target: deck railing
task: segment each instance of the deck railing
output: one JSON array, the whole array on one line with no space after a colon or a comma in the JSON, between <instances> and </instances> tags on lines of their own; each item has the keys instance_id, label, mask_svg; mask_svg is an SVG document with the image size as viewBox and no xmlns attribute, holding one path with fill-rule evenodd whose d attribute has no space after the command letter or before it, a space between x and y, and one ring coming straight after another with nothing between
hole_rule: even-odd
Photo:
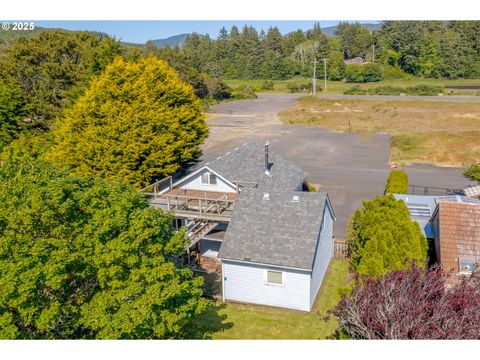
<instances>
[{"instance_id":1,"label":"deck railing","mask_svg":"<svg viewBox=\"0 0 480 360\"><path fill-rule=\"evenodd\" d=\"M168 176L168 177L162 179L149 185L142 189L138 191L146 196L153 197L151 196L156 197L162 193L171 190L173 186L173 180L172 176Z\"/></svg>"},{"instance_id":2,"label":"deck railing","mask_svg":"<svg viewBox=\"0 0 480 360\"><path fill-rule=\"evenodd\" d=\"M202 197L187 195L175 195L163 194L162 196L165 200L166 210L169 211L173 210L182 211L191 211L198 212L200 216L203 213L215 213L220 214L237 202L235 201L237 200L229 199L227 193L218 198Z\"/></svg>"}]
</instances>

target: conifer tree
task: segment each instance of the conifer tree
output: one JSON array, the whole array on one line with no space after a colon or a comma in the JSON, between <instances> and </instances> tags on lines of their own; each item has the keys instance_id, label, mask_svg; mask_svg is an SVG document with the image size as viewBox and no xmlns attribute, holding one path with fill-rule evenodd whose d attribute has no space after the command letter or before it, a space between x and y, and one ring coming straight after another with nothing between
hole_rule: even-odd
<instances>
[{"instance_id":1,"label":"conifer tree","mask_svg":"<svg viewBox=\"0 0 480 360\"><path fill-rule=\"evenodd\" d=\"M85 93L66 114L64 118L56 122L53 134L55 143L47 158L60 166L67 166L74 174L98 177L106 179L121 178L137 187L145 186L154 180L173 173L186 163L197 158L201 152L199 146L207 135L208 129L204 121L201 105L191 86L181 81L173 69L160 60L151 57L142 59L137 62L128 62L118 57L98 78L94 79Z\"/></svg>"}]
</instances>

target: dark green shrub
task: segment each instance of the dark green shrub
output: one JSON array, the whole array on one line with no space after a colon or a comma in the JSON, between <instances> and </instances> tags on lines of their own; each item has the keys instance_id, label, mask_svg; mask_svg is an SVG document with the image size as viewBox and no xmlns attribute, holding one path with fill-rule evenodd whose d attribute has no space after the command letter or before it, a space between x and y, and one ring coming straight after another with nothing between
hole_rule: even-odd
<instances>
[{"instance_id":1,"label":"dark green shrub","mask_svg":"<svg viewBox=\"0 0 480 360\"><path fill-rule=\"evenodd\" d=\"M412 95L429 96L435 96L441 93L443 93L444 89L444 87L440 85L420 84L417 85L408 87L407 87L405 92L408 94Z\"/></svg>"},{"instance_id":2,"label":"dark green shrub","mask_svg":"<svg viewBox=\"0 0 480 360\"><path fill-rule=\"evenodd\" d=\"M474 163L466 166L464 171L463 174L466 178L471 179L469 180L480 182L480 162L478 163Z\"/></svg>"},{"instance_id":3,"label":"dark green shrub","mask_svg":"<svg viewBox=\"0 0 480 360\"><path fill-rule=\"evenodd\" d=\"M269 80L267 80L263 82L261 87L263 91L264 90L274 90L274 85L273 81Z\"/></svg>"},{"instance_id":4,"label":"dark green shrub","mask_svg":"<svg viewBox=\"0 0 480 360\"><path fill-rule=\"evenodd\" d=\"M395 87L390 85L385 85L387 86L381 86L370 89L369 93L372 93L376 95L400 95L400 94L405 92L404 88L399 87Z\"/></svg>"},{"instance_id":5,"label":"dark green shrub","mask_svg":"<svg viewBox=\"0 0 480 360\"><path fill-rule=\"evenodd\" d=\"M245 99L253 99L257 98L257 96L253 88L249 85L242 85L244 86L237 87L233 93L233 98L240 100Z\"/></svg>"},{"instance_id":6,"label":"dark green shrub","mask_svg":"<svg viewBox=\"0 0 480 360\"><path fill-rule=\"evenodd\" d=\"M360 85L354 85L343 92L343 94L348 95L363 95L367 94L367 91L359 86Z\"/></svg>"},{"instance_id":7,"label":"dark green shrub","mask_svg":"<svg viewBox=\"0 0 480 360\"><path fill-rule=\"evenodd\" d=\"M378 65L372 64L366 64L362 65L349 65L346 67L345 76L347 82L356 83L374 82L382 80L382 73L381 69Z\"/></svg>"},{"instance_id":8,"label":"dark green shrub","mask_svg":"<svg viewBox=\"0 0 480 360\"><path fill-rule=\"evenodd\" d=\"M408 176L405 171L401 170L392 170L388 178L386 185L384 194L408 194Z\"/></svg>"}]
</instances>

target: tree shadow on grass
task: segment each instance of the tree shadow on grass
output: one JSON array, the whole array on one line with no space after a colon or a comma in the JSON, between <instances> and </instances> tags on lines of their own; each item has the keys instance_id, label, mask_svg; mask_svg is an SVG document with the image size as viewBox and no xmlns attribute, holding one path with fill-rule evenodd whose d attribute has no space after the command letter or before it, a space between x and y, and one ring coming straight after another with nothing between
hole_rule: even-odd
<instances>
[{"instance_id":1,"label":"tree shadow on grass","mask_svg":"<svg viewBox=\"0 0 480 360\"><path fill-rule=\"evenodd\" d=\"M213 334L227 330L233 327L233 322L227 322L227 315L220 315L219 311L227 306L222 303L216 303L212 301L208 309L203 313L189 321L184 327L181 338L186 339L212 339Z\"/></svg>"}]
</instances>

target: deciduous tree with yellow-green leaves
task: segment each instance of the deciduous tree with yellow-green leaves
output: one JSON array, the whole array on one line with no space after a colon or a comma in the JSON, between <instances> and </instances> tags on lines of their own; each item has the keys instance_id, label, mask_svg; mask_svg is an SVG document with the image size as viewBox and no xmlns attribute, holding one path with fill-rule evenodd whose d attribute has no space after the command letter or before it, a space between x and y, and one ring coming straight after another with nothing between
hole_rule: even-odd
<instances>
[{"instance_id":1,"label":"deciduous tree with yellow-green leaves","mask_svg":"<svg viewBox=\"0 0 480 360\"><path fill-rule=\"evenodd\" d=\"M207 303L202 297L202 279L196 276L178 260L189 242L182 231L176 232L172 224L173 217L149 206L148 201L123 182L72 176L40 160L14 158L0 164L0 268L0 339L131 339L174 338L181 337L188 321L206 309Z\"/></svg>"},{"instance_id":2,"label":"deciduous tree with yellow-green leaves","mask_svg":"<svg viewBox=\"0 0 480 360\"><path fill-rule=\"evenodd\" d=\"M164 62L153 57L131 62L118 58L99 76L94 79L84 95L80 97L73 107L65 112L65 116L53 125L54 145L46 158L55 164L68 167L73 174L97 177L108 179L121 178L138 188L146 185L156 179L173 173L185 164L197 158L200 154L200 147L208 132L200 102L196 97L191 86L181 81L176 72Z\"/></svg>"}]
</instances>

